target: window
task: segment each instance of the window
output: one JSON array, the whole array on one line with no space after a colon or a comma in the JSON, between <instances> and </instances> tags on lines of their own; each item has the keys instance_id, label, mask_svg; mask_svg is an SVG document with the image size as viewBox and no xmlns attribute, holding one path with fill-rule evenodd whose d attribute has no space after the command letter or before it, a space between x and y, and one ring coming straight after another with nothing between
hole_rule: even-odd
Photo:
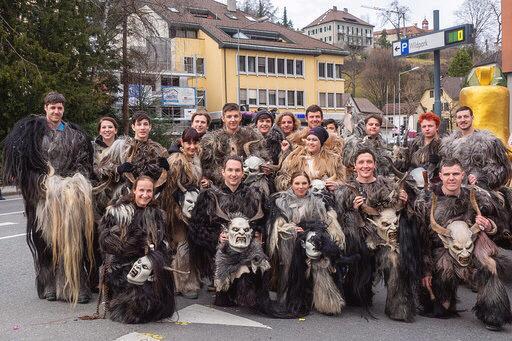
<instances>
[{"instance_id":1,"label":"window","mask_svg":"<svg viewBox=\"0 0 512 341\"><path fill-rule=\"evenodd\" d=\"M246 72L246 56L239 56L239 71L242 72Z\"/></svg>"},{"instance_id":2,"label":"window","mask_svg":"<svg viewBox=\"0 0 512 341\"><path fill-rule=\"evenodd\" d=\"M204 70L204 58L196 58L196 73L199 74L203 75L205 73Z\"/></svg>"},{"instance_id":3,"label":"window","mask_svg":"<svg viewBox=\"0 0 512 341\"><path fill-rule=\"evenodd\" d=\"M259 91L259 95L258 97L259 101L259 105L267 105L267 90L264 90L260 89Z\"/></svg>"},{"instance_id":4,"label":"window","mask_svg":"<svg viewBox=\"0 0 512 341\"><path fill-rule=\"evenodd\" d=\"M344 106L343 105L342 93L336 93L335 96L336 101L335 106L336 108L340 108Z\"/></svg>"},{"instance_id":5,"label":"window","mask_svg":"<svg viewBox=\"0 0 512 341\"><path fill-rule=\"evenodd\" d=\"M268 90L268 105L271 106L275 106L276 104L276 90Z\"/></svg>"},{"instance_id":6,"label":"window","mask_svg":"<svg viewBox=\"0 0 512 341\"><path fill-rule=\"evenodd\" d=\"M265 57L258 57L258 73L266 73L266 61Z\"/></svg>"},{"instance_id":7,"label":"window","mask_svg":"<svg viewBox=\"0 0 512 341\"><path fill-rule=\"evenodd\" d=\"M332 41L332 36L329 36L329 41Z\"/></svg>"},{"instance_id":8,"label":"window","mask_svg":"<svg viewBox=\"0 0 512 341\"><path fill-rule=\"evenodd\" d=\"M332 108L334 108L334 93L328 93L327 96L327 107Z\"/></svg>"},{"instance_id":9,"label":"window","mask_svg":"<svg viewBox=\"0 0 512 341\"><path fill-rule=\"evenodd\" d=\"M429 96L430 98L434 98L434 90L430 90L429 92ZM440 89L440 97L443 96L443 89Z\"/></svg>"},{"instance_id":10,"label":"window","mask_svg":"<svg viewBox=\"0 0 512 341\"><path fill-rule=\"evenodd\" d=\"M197 99L197 106L207 107L206 106L206 94L205 90L198 90L196 91Z\"/></svg>"},{"instance_id":11,"label":"window","mask_svg":"<svg viewBox=\"0 0 512 341\"><path fill-rule=\"evenodd\" d=\"M275 74L275 58L268 58L267 61L267 72L270 74Z\"/></svg>"},{"instance_id":12,"label":"window","mask_svg":"<svg viewBox=\"0 0 512 341\"><path fill-rule=\"evenodd\" d=\"M278 74L285 74L285 60L283 59L277 59L277 68Z\"/></svg>"},{"instance_id":13,"label":"window","mask_svg":"<svg viewBox=\"0 0 512 341\"><path fill-rule=\"evenodd\" d=\"M250 72L256 72L256 57L253 57L249 56L247 57L248 61L247 71Z\"/></svg>"},{"instance_id":14,"label":"window","mask_svg":"<svg viewBox=\"0 0 512 341\"><path fill-rule=\"evenodd\" d=\"M248 89L248 104L251 105L257 105L257 90L255 89Z\"/></svg>"},{"instance_id":15,"label":"window","mask_svg":"<svg viewBox=\"0 0 512 341\"><path fill-rule=\"evenodd\" d=\"M239 102L239 104L247 104L247 89L240 89Z\"/></svg>"},{"instance_id":16,"label":"window","mask_svg":"<svg viewBox=\"0 0 512 341\"><path fill-rule=\"evenodd\" d=\"M325 63L319 63L318 76L320 78L325 78Z\"/></svg>"},{"instance_id":17,"label":"window","mask_svg":"<svg viewBox=\"0 0 512 341\"><path fill-rule=\"evenodd\" d=\"M340 64L335 64L335 77L339 79L343 78L342 75L342 66L344 65Z\"/></svg>"},{"instance_id":18,"label":"window","mask_svg":"<svg viewBox=\"0 0 512 341\"><path fill-rule=\"evenodd\" d=\"M303 75L303 61L301 60L296 60L295 63L295 74L301 76Z\"/></svg>"},{"instance_id":19,"label":"window","mask_svg":"<svg viewBox=\"0 0 512 341\"><path fill-rule=\"evenodd\" d=\"M327 63L327 78L333 78L334 75L333 70L333 64L331 63Z\"/></svg>"},{"instance_id":20,"label":"window","mask_svg":"<svg viewBox=\"0 0 512 341\"><path fill-rule=\"evenodd\" d=\"M287 67L286 74L289 75L294 75L294 60L292 59L287 59L286 62Z\"/></svg>"},{"instance_id":21,"label":"window","mask_svg":"<svg viewBox=\"0 0 512 341\"><path fill-rule=\"evenodd\" d=\"M319 29L320 33L322 33L322 28Z\"/></svg>"},{"instance_id":22,"label":"window","mask_svg":"<svg viewBox=\"0 0 512 341\"><path fill-rule=\"evenodd\" d=\"M184 72L186 73L190 73L190 74L194 73L193 57L184 57Z\"/></svg>"},{"instance_id":23,"label":"window","mask_svg":"<svg viewBox=\"0 0 512 341\"><path fill-rule=\"evenodd\" d=\"M320 94L319 92L319 106L322 107L326 107L326 96L325 96L326 94L321 92Z\"/></svg>"},{"instance_id":24,"label":"window","mask_svg":"<svg viewBox=\"0 0 512 341\"><path fill-rule=\"evenodd\" d=\"M286 106L286 91L282 90L279 90L278 93L278 105L281 106Z\"/></svg>"},{"instance_id":25,"label":"window","mask_svg":"<svg viewBox=\"0 0 512 341\"><path fill-rule=\"evenodd\" d=\"M287 94L288 106L291 107L295 106L295 91L289 91L291 90L287 91Z\"/></svg>"},{"instance_id":26,"label":"window","mask_svg":"<svg viewBox=\"0 0 512 341\"><path fill-rule=\"evenodd\" d=\"M297 91L296 94L297 94L296 99L296 106L304 106L304 92L302 91Z\"/></svg>"}]
</instances>

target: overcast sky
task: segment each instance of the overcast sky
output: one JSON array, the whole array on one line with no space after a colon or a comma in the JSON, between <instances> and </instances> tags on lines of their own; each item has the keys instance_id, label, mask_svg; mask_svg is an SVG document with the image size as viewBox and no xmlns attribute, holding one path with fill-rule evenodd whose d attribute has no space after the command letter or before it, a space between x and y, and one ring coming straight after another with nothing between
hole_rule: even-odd
<instances>
[{"instance_id":1,"label":"overcast sky","mask_svg":"<svg viewBox=\"0 0 512 341\"><path fill-rule=\"evenodd\" d=\"M279 8L280 16L282 16L282 10L286 5L289 18L292 20L295 28L302 28L310 23L329 9L336 5L339 11L346 7L349 12L375 26L375 30L379 30L384 27L391 28L392 26L388 23L383 23L379 16L377 11L360 7L362 5L386 8L392 0L359 0L343 1L321 0L272 0L273 4ZM432 11L437 8L440 12L440 25L441 29L457 25L458 23L454 13L463 2L463 0L399 0L400 4L408 6L411 10L407 24L410 25L417 23L420 28L422 20L426 17L429 22L429 28L433 27ZM220 0L225 3L227 0Z\"/></svg>"}]
</instances>

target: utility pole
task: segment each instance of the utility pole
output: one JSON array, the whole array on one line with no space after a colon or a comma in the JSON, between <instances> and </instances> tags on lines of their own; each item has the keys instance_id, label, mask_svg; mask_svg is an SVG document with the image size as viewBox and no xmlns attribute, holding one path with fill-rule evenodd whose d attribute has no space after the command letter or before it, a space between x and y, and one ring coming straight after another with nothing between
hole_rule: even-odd
<instances>
[{"instance_id":1,"label":"utility pole","mask_svg":"<svg viewBox=\"0 0 512 341\"><path fill-rule=\"evenodd\" d=\"M434 110L435 114L441 118L441 112L440 89L440 49L436 49L433 53L434 53ZM434 28L434 32L438 32L440 28L439 25L439 10L433 10Z\"/></svg>"}]
</instances>

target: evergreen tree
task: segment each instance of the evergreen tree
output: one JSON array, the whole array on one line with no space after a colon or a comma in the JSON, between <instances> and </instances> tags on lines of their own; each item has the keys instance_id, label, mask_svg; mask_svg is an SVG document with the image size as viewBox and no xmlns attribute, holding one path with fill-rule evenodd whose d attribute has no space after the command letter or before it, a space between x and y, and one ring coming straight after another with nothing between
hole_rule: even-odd
<instances>
[{"instance_id":1,"label":"evergreen tree","mask_svg":"<svg viewBox=\"0 0 512 341\"><path fill-rule=\"evenodd\" d=\"M381 34L376 43L378 45L382 48L389 48L393 45L387 40L387 33L385 29L384 28Z\"/></svg>"},{"instance_id":2,"label":"evergreen tree","mask_svg":"<svg viewBox=\"0 0 512 341\"><path fill-rule=\"evenodd\" d=\"M286 27L292 29L293 29L293 24L291 20L289 18L288 20L287 11L286 7L284 7L282 22L281 24Z\"/></svg>"},{"instance_id":3,"label":"evergreen tree","mask_svg":"<svg viewBox=\"0 0 512 341\"><path fill-rule=\"evenodd\" d=\"M117 86L110 72L113 67L110 63L111 57L108 49L100 49L97 43L98 27L94 22L97 18L94 5L89 1L78 0L56 1L35 0L29 1L9 1L1 0L0 4L2 11L2 20L0 26L0 116L2 123L0 130L0 140L4 138L15 122L24 116L31 114L43 114L43 98L46 93L53 90L63 93L67 100L64 119L70 121L83 124L94 120L100 115L106 114L110 109L112 102L110 91Z\"/></svg>"},{"instance_id":4,"label":"evergreen tree","mask_svg":"<svg viewBox=\"0 0 512 341\"><path fill-rule=\"evenodd\" d=\"M454 77L463 77L468 74L472 67L472 59L466 48L461 48L463 49L459 49L451 61L448 68L448 75Z\"/></svg>"}]
</instances>

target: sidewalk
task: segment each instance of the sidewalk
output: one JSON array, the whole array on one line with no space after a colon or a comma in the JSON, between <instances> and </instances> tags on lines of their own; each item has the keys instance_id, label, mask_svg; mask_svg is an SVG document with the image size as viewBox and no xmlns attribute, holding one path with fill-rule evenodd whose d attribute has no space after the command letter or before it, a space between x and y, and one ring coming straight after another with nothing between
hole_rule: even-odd
<instances>
[{"instance_id":1,"label":"sidewalk","mask_svg":"<svg viewBox=\"0 0 512 341\"><path fill-rule=\"evenodd\" d=\"M16 195L21 195L21 194L17 189L15 186L2 186L1 188L0 186L2 196L5 198Z\"/></svg>"}]
</instances>

